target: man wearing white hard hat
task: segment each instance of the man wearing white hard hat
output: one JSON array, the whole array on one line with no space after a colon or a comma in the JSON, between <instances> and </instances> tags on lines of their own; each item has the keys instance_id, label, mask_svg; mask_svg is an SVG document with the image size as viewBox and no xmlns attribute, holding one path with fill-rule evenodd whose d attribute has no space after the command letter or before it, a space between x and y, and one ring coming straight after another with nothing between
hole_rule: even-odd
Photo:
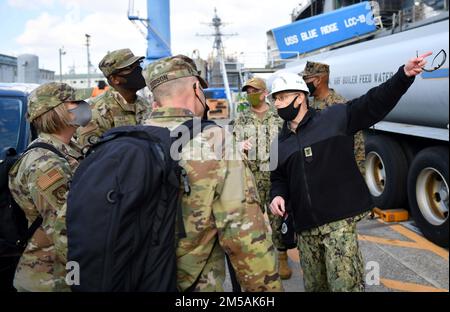
<instances>
[{"instance_id":1,"label":"man wearing white hard hat","mask_svg":"<svg viewBox=\"0 0 450 312\"><path fill-rule=\"evenodd\" d=\"M345 104L336 104L320 111L308 107L307 98L309 91L305 82L299 75L291 73L282 73L273 80L270 96L280 116L285 122L278 139L278 161L277 168L271 172L271 213L282 216L288 213L293 215L294 228L298 236L298 246L306 291L364 291L364 265L357 239L356 224L364 213L372 209L373 205L369 191L355 161L353 149L353 136L357 131L368 128L382 119L392 110L414 81L414 77L420 74L430 53L410 60L391 78L381 85L370 90L364 95Z\"/></svg>"}]
</instances>

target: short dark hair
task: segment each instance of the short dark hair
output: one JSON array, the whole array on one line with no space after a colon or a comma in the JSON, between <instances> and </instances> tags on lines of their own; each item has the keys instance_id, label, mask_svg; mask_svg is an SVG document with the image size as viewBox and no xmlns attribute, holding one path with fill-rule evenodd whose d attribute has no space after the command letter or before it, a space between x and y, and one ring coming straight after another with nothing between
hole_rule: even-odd
<instances>
[{"instance_id":1,"label":"short dark hair","mask_svg":"<svg viewBox=\"0 0 450 312\"><path fill-rule=\"evenodd\" d=\"M107 86L106 85L105 81L101 80L98 82L98 87L99 89L103 89Z\"/></svg>"}]
</instances>

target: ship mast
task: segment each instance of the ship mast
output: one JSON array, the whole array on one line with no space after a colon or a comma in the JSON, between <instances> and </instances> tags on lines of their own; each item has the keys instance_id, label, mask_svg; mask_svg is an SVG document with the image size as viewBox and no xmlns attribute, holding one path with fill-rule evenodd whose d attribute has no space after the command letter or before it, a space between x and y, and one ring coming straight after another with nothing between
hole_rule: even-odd
<instances>
[{"instance_id":1,"label":"ship mast","mask_svg":"<svg viewBox=\"0 0 450 312\"><path fill-rule=\"evenodd\" d=\"M197 34L197 36L210 37L214 37L213 52L213 56L216 56L220 63L223 80L227 100L230 106L230 118L234 118L234 105L232 101L231 95L225 63L225 55L222 37L236 36L236 33L230 34L226 34L222 33L221 28L226 25L222 21L218 16L216 7L214 10L215 15L212 20L212 23L207 24L214 29L214 34L209 34L201 35Z\"/></svg>"}]
</instances>

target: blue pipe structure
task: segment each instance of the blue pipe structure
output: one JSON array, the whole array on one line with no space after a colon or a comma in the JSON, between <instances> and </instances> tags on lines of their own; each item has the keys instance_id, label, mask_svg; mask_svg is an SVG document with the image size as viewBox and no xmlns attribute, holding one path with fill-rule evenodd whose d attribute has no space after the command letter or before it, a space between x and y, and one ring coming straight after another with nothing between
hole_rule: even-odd
<instances>
[{"instance_id":1,"label":"blue pipe structure","mask_svg":"<svg viewBox=\"0 0 450 312\"><path fill-rule=\"evenodd\" d=\"M148 44L147 51L147 60L151 62L171 55L171 47L170 24L170 0L147 0L147 11L148 15L147 34L147 40Z\"/></svg>"},{"instance_id":2,"label":"blue pipe structure","mask_svg":"<svg viewBox=\"0 0 450 312\"><path fill-rule=\"evenodd\" d=\"M171 56L171 46L170 23L170 0L147 0L147 18L143 18L133 14L134 8L134 1L130 0L129 6L128 19L136 24L137 21L141 22L143 26L147 29L147 33L145 34L147 42L147 46L146 63L150 63L165 57Z\"/></svg>"}]
</instances>

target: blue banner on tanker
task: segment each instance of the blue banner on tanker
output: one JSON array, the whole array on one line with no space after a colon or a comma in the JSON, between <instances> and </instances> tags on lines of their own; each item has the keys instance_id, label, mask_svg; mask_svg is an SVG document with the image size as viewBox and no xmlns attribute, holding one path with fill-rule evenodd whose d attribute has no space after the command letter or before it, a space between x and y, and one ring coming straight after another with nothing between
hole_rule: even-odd
<instances>
[{"instance_id":1,"label":"blue banner on tanker","mask_svg":"<svg viewBox=\"0 0 450 312\"><path fill-rule=\"evenodd\" d=\"M275 39L282 59L294 57L298 54L306 53L340 42L369 33L376 31L377 27L374 23L374 18L372 8L369 2L363 2L358 4L339 9L331 12L305 19L272 30Z\"/></svg>"}]
</instances>

